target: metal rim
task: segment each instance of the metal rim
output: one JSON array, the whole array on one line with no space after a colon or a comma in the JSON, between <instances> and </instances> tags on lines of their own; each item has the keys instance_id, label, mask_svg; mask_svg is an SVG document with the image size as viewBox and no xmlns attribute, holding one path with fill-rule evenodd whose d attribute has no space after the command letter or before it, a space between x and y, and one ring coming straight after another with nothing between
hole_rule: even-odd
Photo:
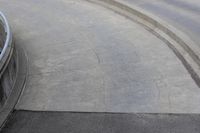
<instances>
[{"instance_id":1,"label":"metal rim","mask_svg":"<svg viewBox=\"0 0 200 133\"><path fill-rule=\"evenodd\" d=\"M11 44L12 34L11 34L9 25L7 20L4 14L0 11L0 18L3 23L4 29L6 33L6 38L5 43L3 47L2 51L0 55L0 61L1 61L5 54L7 49Z\"/></svg>"}]
</instances>

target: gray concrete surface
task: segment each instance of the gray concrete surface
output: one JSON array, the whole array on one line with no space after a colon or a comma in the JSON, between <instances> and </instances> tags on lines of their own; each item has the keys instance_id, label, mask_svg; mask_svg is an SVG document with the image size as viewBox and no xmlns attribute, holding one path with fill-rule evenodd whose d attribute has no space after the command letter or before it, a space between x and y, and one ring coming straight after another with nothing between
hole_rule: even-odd
<instances>
[{"instance_id":1,"label":"gray concrete surface","mask_svg":"<svg viewBox=\"0 0 200 133\"><path fill-rule=\"evenodd\" d=\"M72 1L74 0L45 0L41 1L25 0L18 1L12 0L0 0L0 9L5 12L10 21L15 37L16 43L20 44L26 48L29 59L29 75L27 85L19 102L16 108L19 109L33 110L70 111L109 112L122 112L171 113L200 113L200 90L190 76L179 60L166 44L160 40L141 26L119 15L100 6L95 5L82 0Z\"/></svg>"},{"instance_id":2,"label":"gray concrete surface","mask_svg":"<svg viewBox=\"0 0 200 133\"><path fill-rule=\"evenodd\" d=\"M115 113L117 114L103 113L80 113L58 112L39 112L15 111L13 115L7 124L3 129L1 133L56 133L64 133L68 132L73 133L129 133L200 133L200 115L190 114L175 114L171 115L167 114L121 114Z\"/></svg>"},{"instance_id":3,"label":"gray concrete surface","mask_svg":"<svg viewBox=\"0 0 200 133\"><path fill-rule=\"evenodd\" d=\"M197 45L198 46L200 47L200 37L199 39L200 31L200 2L197 0L188 0L190 1L184 0L121 0L127 2L131 5L132 4L146 10L147 11L157 16L166 21L170 24L187 34Z\"/></svg>"}]
</instances>

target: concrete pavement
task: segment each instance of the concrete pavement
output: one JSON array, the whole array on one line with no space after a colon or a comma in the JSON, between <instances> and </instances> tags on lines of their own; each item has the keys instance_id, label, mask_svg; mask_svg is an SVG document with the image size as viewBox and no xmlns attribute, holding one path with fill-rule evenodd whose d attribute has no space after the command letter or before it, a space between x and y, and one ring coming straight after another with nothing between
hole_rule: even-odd
<instances>
[{"instance_id":1,"label":"concrete pavement","mask_svg":"<svg viewBox=\"0 0 200 133\"><path fill-rule=\"evenodd\" d=\"M121 0L127 2L131 5L137 6L159 17L180 30L186 34L196 43L199 48L200 46L200 40L199 36L200 32L200 2L197 0L192 0L188 1L184 0Z\"/></svg>"},{"instance_id":2,"label":"concrete pavement","mask_svg":"<svg viewBox=\"0 0 200 133\"><path fill-rule=\"evenodd\" d=\"M42 0L23 0L19 1L11 0L0 0L0 9L5 13L9 20L14 35L16 46L24 47L27 52L29 72L27 76L26 86L17 104L0 132L5 133L31 133L69 132L74 133L78 132L89 133L100 132L119 133L123 132L154 133L154 132L199 133L200 109L200 89L197 82L191 75L191 73L175 50L170 46L168 41L155 34L154 29L150 30L136 20L124 17L126 16L97 4L82 0ZM168 1L159 1L153 0L149 3L144 0L128 0L125 2L132 2L140 7L161 13L164 17L167 17L169 12L166 13L163 8L159 10L151 5L172 9L177 6L177 11L187 9L183 14L186 14L198 12L199 7L185 5L185 1L178 0ZM195 30L190 30L192 38L198 34L198 26L194 25ZM179 27L185 27L190 28L183 24ZM184 51L184 57L189 56ZM187 2L191 4L195 0ZM25 65L21 64L23 69Z\"/></svg>"},{"instance_id":3,"label":"concrete pavement","mask_svg":"<svg viewBox=\"0 0 200 133\"><path fill-rule=\"evenodd\" d=\"M45 1L31 1L33 0L11 1L1 0L0 8L7 14L14 32L16 43L26 48L29 59L29 73L27 85L17 106L16 109L51 111L75 111L104 112L132 112L155 113L200 113L200 108L199 104L200 98L200 90L190 76L184 67L181 62L162 40L159 39L140 25L114 12L97 5L84 1L61 0L55 1L51 0Z\"/></svg>"}]
</instances>

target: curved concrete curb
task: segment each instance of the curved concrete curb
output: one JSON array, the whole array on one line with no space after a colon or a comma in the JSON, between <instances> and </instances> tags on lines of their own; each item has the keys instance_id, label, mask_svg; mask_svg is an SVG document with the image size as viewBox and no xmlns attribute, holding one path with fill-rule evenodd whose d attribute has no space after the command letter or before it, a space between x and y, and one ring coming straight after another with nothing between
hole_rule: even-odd
<instances>
[{"instance_id":1,"label":"curved concrete curb","mask_svg":"<svg viewBox=\"0 0 200 133\"><path fill-rule=\"evenodd\" d=\"M173 50L173 51L180 60L190 74L193 79L198 86L199 88L200 86L200 57L200 50L194 42L186 35L180 31L163 21L154 15L149 13L142 9L138 7L131 5L124 1L120 0L86 0L88 1L97 4L99 4L116 12L126 17L143 25L148 30L154 34L168 45L169 48Z\"/></svg>"},{"instance_id":2,"label":"curved concrete curb","mask_svg":"<svg viewBox=\"0 0 200 133\"><path fill-rule=\"evenodd\" d=\"M14 108L17 103L23 89L25 87L27 74L28 74L27 65L28 62L27 57L24 50L18 46L17 47L15 50L16 54L17 66L17 72L15 82L13 86L13 88L11 93L3 107L0 111L0 131L7 119L14 109Z\"/></svg>"}]
</instances>

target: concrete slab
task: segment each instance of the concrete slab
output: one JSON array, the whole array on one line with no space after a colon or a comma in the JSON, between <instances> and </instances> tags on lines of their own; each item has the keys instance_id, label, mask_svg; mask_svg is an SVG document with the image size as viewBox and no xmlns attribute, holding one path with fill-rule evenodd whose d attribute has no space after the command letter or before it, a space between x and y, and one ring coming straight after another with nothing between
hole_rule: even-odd
<instances>
[{"instance_id":1,"label":"concrete slab","mask_svg":"<svg viewBox=\"0 0 200 133\"><path fill-rule=\"evenodd\" d=\"M28 53L30 59L29 68L29 75L26 88L17 106L17 109L34 110L69 111L110 112L123 112L164 113L200 113L200 90L190 76L175 54L169 49L165 43L160 40L140 25L102 7L80 0L75 1L71 0L60 0L56 1L52 0L37 1L27 0L16 1L12 0L10 1L2 0L0 7L7 15L11 22L17 43L19 43L25 47Z\"/></svg>"}]
</instances>

